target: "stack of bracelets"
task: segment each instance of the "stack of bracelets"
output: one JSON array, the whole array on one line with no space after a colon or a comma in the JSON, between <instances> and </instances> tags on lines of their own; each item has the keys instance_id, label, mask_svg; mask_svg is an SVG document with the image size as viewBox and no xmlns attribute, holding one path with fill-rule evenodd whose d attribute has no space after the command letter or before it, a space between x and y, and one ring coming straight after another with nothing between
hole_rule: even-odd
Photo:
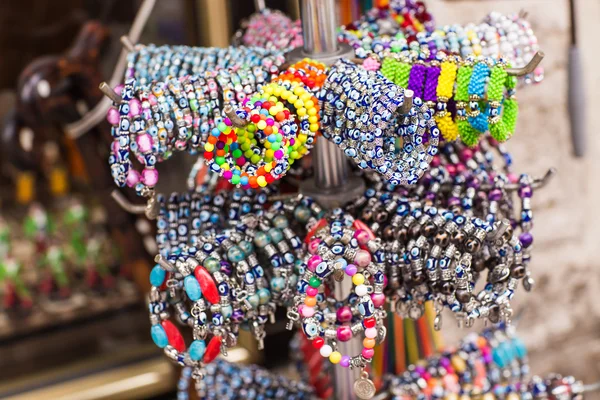
<instances>
[{"instance_id":1,"label":"stack of bracelets","mask_svg":"<svg viewBox=\"0 0 600 400\"><path fill-rule=\"evenodd\" d=\"M550 400L569 399L580 399L587 388L573 377L564 377L553 373L544 378L530 375L526 348L521 340L514 334L514 330L501 324L494 328L486 329L478 334L468 334L455 349L443 350L438 354L408 366L405 372L399 375L385 375L381 393L394 400L423 399L467 399L478 398L493 400L546 399ZM291 381L254 366L237 366L217 359L213 364L207 366L204 380L196 383L195 388L198 399L204 400L220 398L234 399L251 398L313 399L315 395L307 384L301 381ZM193 373L191 368L184 367L178 383L178 400L189 400L190 381ZM300 364L298 373L308 377L306 365Z\"/></svg>"},{"instance_id":2,"label":"stack of bracelets","mask_svg":"<svg viewBox=\"0 0 600 400\"><path fill-rule=\"evenodd\" d=\"M584 391L583 384L571 377L562 377L556 374L550 375L545 379L536 376L530 377L527 359L527 350L519 338L515 336L511 329L501 324L498 327L484 330L481 334L471 334L461 341L457 349L443 352L408 367L406 372L398 376L385 376L384 391L390 394L392 399L471 399L471 398L516 400L521 399L578 399Z\"/></svg>"},{"instance_id":3,"label":"stack of bracelets","mask_svg":"<svg viewBox=\"0 0 600 400\"><path fill-rule=\"evenodd\" d=\"M527 21L517 15L506 16L498 13L492 13L486 17L483 23L477 24L444 26L436 30L426 23L428 13L418 13L421 9L417 7L417 12L399 11L392 1L392 6L387 10L374 10L361 19L341 28L339 35L339 40L353 45L357 58L365 58L371 55L382 57L389 53L398 55L409 52L422 52L423 48L427 49L427 60L435 60L439 52L464 58L472 55L482 56L496 60L501 58L515 67L524 67L539 49L538 41ZM539 82L543 79L543 68L539 67L531 74L525 75L524 83Z\"/></svg>"},{"instance_id":4,"label":"stack of bracelets","mask_svg":"<svg viewBox=\"0 0 600 400\"><path fill-rule=\"evenodd\" d=\"M263 48L267 49L290 50L302 46L303 42L300 20L292 21L288 16L277 10L266 9L252 15L246 23L244 28L239 30L234 37L234 41L241 43L243 45Z\"/></svg>"},{"instance_id":5,"label":"stack of bracelets","mask_svg":"<svg viewBox=\"0 0 600 400\"><path fill-rule=\"evenodd\" d=\"M453 141L460 137L463 142L469 146L475 146L483 133L488 131L496 141L505 142L514 132L518 114L518 104L516 98L516 78L508 75L507 69L509 65L502 59L497 60L481 57L469 57L463 61L459 58L438 53L438 59L428 62L414 54L397 56L388 53L381 63L381 73L397 85L411 90L431 108L436 108L435 117L443 138L447 141ZM454 105L455 113L449 111L449 104Z\"/></svg>"},{"instance_id":6,"label":"stack of bracelets","mask_svg":"<svg viewBox=\"0 0 600 400\"><path fill-rule=\"evenodd\" d=\"M508 68L524 64L538 48L534 34L522 18L490 14L485 24L436 28L422 2L396 0L385 10L377 9L341 31L340 38L354 46L363 65L342 58L329 67L309 59L286 65L282 51L299 43L299 26L280 13L267 11L252 18L245 32L239 35L244 44L262 47L194 48L179 46L134 46L124 86L114 88L119 98L108 114L114 140L109 162L117 185L133 187L139 195L150 198L156 208L158 256L150 275L150 304L151 338L173 361L184 367L179 398L185 400L193 377L199 398L311 398L315 395L304 385L283 380L254 367L236 367L214 359L236 344L240 329L249 330L263 349L267 323L274 323L276 310L285 309L289 329L298 328L322 358L342 367L362 370L357 384L375 387L368 378L375 346L386 340L386 319L390 311L403 318L418 319L424 314L426 302L433 302L435 328L440 330L442 310L449 310L461 325L471 326L477 319L500 325L477 336L468 336L457 351L446 352L410 367L404 375L384 378L384 389L397 399L420 398L558 398L562 390L576 397L582 390L571 377L529 378L524 345L510 333L511 301L520 282L528 292L533 284L530 270L533 220L531 198L540 181L512 171L512 158L502 143L514 134L518 110L515 94L517 81ZM330 140L355 164L354 172L365 180L366 190L359 198L349 199L343 207L325 211L309 196L285 193L285 174L292 168L306 168L299 160L308 155L317 140ZM154 193L158 177L156 165L182 150L197 155L207 166L208 181L171 196ZM363 345L357 354L343 354L341 344L359 337ZM340 298L333 296L335 284L345 279L352 281L352 289ZM177 324L191 328L193 340L187 344Z\"/></svg>"}]
</instances>

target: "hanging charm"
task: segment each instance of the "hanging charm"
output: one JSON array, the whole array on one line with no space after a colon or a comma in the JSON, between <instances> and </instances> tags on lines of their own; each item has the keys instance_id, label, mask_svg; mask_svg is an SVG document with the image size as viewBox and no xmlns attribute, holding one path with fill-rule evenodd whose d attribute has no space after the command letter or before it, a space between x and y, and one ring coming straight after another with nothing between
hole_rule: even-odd
<instances>
[{"instance_id":1,"label":"hanging charm","mask_svg":"<svg viewBox=\"0 0 600 400\"><path fill-rule=\"evenodd\" d=\"M355 381L353 386L355 395L362 400L366 400L371 399L375 395L376 391L375 385L374 385L373 381L369 379L369 375L366 370L362 370L361 373L360 378Z\"/></svg>"}]
</instances>

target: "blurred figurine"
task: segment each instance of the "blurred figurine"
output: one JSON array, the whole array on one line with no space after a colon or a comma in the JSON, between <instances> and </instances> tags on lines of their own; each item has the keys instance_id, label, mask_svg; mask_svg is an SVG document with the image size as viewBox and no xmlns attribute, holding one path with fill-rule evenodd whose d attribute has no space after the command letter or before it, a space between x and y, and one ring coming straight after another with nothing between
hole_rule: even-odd
<instances>
[{"instance_id":1,"label":"blurred figurine","mask_svg":"<svg viewBox=\"0 0 600 400\"><path fill-rule=\"evenodd\" d=\"M24 226L24 230L26 237L34 240L36 248L36 261L42 276L40 287L40 292L54 299L65 299L70 296L71 292L69 285L69 279L65 264L65 256L63 251L58 244L59 240L55 237L56 231L54 224L46 210L39 203L35 203L30 206L28 214L25 219Z\"/></svg>"},{"instance_id":2,"label":"blurred figurine","mask_svg":"<svg viewBox=\"0 0 600 400\"><path fill-rule=\"evenodd\" d=\"M22 269L22 265L18 260L14 258L11 252L11 245L10 230L8 225L0 216L0 283L3 292L2 301L3 307L8 311L30 311L33 305L33 301L31 293L21 276Z\"/></svg>"}]
</instances>

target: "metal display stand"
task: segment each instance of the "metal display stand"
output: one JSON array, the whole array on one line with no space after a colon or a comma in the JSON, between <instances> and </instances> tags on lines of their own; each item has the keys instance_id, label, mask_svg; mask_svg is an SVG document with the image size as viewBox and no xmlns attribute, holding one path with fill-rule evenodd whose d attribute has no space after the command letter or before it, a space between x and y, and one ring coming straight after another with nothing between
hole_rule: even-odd
<instances>
[{"instance_id":1,"label":"metal display stand","mask_svg":"<svg viewBox=\"0 0 600 400\"><path fill-rule=\"evenodd\" d=\"M301 186L301 192L313 198L325 209L341 206L351 200L361 195L365 189L365 182L358 177L352 175L346 154L333 143L321 137L316 142L312 158L314 173L314 178ZM330 66L343 56L351 60L354 56L354 50L348 44L338 43L336 31L337 24L335 0L300 0L300 17L302 22L304 46L291 51L285 58L291 63L308 57L324 63ZM359 376L360 371L346 368L334 368L334 376L335 398L341 400L354 399L353 384ZM338 342L339 350L342 354L358 354L361 350L361 343L360 338L354 338L347 342ZM352 289L352 283L348 278L340 282L336 283L334 295L339 300L345 298Z\"/></svg>"}]
</instances>

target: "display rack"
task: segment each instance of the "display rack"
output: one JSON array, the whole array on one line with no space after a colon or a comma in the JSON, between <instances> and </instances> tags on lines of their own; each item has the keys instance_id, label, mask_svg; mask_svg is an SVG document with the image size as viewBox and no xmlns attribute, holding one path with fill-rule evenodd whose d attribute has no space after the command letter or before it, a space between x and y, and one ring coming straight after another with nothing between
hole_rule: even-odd
<instances>
[{"instance_id":1,"label":"display rack","mask_svg":"<svg viewBox=\"0 0 600 400\"><path fill-rule=\"evenodd\" d=\"M352 173L348 159L340 148L330 141L321 138L317 140L312 158L314 177L300 186L300 192L315 199L323 209L330 210L358 197L365 189L365 181ZM348 45L338 42L335 0L299 0L304 43L303 47L294 50L287 54L286 61L292 63L307 57L331 65L341 58L354 59L354 49ZM374 394L375 386L368 379L359 377L359 370L336 368L334 374L335 398L341 400L352 399L356 393L362 398L368 398ZM122 208L135 214L144 214L150 218L156 217L157 205L155 198L151 198L146 205L134 205L116 191L112 195ZM519 68L510 68L506 70L509 75L522 76L532 73L544 57L544 52L537 52L526 66ZM347 342L338 344L343 354L354 354L360 351L360 344L357 338ZM340 299L351 290L351 284L348 280L335 284L335 298ZM102 84L100 88L111 101L118 103L123 100L110 87L115 85ZM540 187L546 184L556 171L552 167L544 176L533 181L532 187ZM125 50L132 51L136 42L136 37L130 35L120 38ZM405 103L399 111L404 114L412 105L412 92L406 91ZM261 11L265 6L264 1L255 0L256 10ZM520 187L515 183L504 186L508 190L516 190ZM230 110L224 110L233 122L237 115ZM157 262L162 262L158 257Z\"/></svg>"}]
</instances>

